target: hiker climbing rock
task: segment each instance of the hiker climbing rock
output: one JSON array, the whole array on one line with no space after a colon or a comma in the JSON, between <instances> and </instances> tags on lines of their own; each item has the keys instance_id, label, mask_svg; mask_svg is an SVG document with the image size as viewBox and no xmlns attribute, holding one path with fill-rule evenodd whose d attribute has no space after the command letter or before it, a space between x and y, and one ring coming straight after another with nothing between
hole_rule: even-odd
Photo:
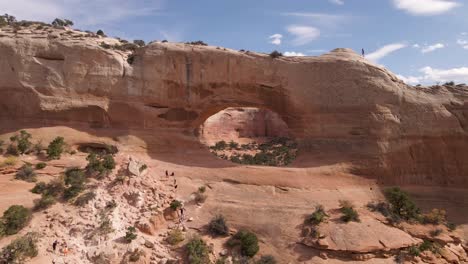
<instances>
[{"instance_id":1,"label":"hiker climbing rock","mask_svg":"<svg viewBox=\"0 0 468 264\"><path fill-rule=\"evenodd\" d=\"M171 176L175 176L175 173L173 172L172 171Z\"/></svg>"},{"instance_id":2,"label":"hiker climbing rock","mask_svg":"<svg viewBox=\"0 0 468 264\"><path fill-rule=\"evenodd\" d=\"M167 176L169 176L168 171L166 169L165 174Z\"/></svg>"},{"instance_id":3,"label":"hiker climbing rock","mask_svg":"<svg viewBox=\"0 0 468 264\"><path fill-rule=\"evenodd\" d=\"M54 253L56 250L56 249L58 242L59 241L55 240L52 245Z\"/></svg>"}]
</instances>

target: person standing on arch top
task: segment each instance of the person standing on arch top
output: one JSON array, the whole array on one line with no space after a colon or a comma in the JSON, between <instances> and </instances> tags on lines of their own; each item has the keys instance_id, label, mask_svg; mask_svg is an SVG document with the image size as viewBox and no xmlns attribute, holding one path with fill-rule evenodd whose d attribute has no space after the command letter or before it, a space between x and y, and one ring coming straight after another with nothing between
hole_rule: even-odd
<instances>
[{"instance_id":1,"label":"person standing on arch top","mask_svg":"<svg viewBox=\"0 0 468 264\"><path fill-rule=\"evenodd\" d=\"M362 49L362 57L365 57L365 52L363 48Z\"/></svg>"}]
</instances>

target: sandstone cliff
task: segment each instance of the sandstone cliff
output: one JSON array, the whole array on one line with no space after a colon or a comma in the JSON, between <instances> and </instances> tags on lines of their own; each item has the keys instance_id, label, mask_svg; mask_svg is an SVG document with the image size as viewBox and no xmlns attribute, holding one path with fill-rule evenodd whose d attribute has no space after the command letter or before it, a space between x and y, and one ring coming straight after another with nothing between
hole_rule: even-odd
<instances>
[{"instance_id":1,"label":"sandstone cliff","mask_svg":"<svg viewBox=\"0 0 468 264\"><path fill-rule=\"evenodd\" d=\"M88 37L84 32L65 30L46 30L30 29L15 31L11 28L3 28L0 32L0 125L3 132L9 132L19 128L64 125L80 129L92 128L96 131L117 130L122 134L138 131L150 131L161 136L158 140L167 140L179 136L194 142L190 147L198 145L197 130L208 117L227 107L256 107L269 109L279 114L288 126L290 134L299 141L301 155L318 154L330 160L352 162L356 173L367 175L387 184L411 184L468 187L468 89L464 87L419 88L407 86L390 72L370 62L347 49L337 49L318 57L286 58L273 59L264 54L174 43L155 42L135 50L133 64L127 63L129 53L100 47L100 43L118 43L116 39ZM291 166L309 166L299 162Z\"/></svg>"}]
</instances>

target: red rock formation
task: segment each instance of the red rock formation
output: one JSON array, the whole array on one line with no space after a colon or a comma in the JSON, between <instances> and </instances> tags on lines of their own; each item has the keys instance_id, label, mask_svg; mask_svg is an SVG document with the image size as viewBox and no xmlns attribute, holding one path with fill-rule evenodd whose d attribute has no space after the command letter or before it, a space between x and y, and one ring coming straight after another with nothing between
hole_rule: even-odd
<instances>
[{"instance_id":1,"label":"red rock formation","mask_svg":"<svg viewBox=\"0 0 468 264\"><path fill-rule=\"evenodd\" d=\"M375 65L347 49L338 49L318 57L290 58L282 57L275 60L264 54L172 43L153 43L136 51L134 62L130 66L126 60L128 53L101 48L98 44L104 40L80 35L76 37L60 31L49 34L40 32L17 34L4 28L0 42L0 116L3 132L29 126L47 126L59 124L82 128L120 129L121 133L150 130L159 135L168 135L167 142L178 135L196 142L195 130L210 116L227 107L256 107L270 109L278 114L286 123L292 136L299 140L301 153L320 153L332 160L354 162L357 173L366 174L386 183L415 184L468 187L468 90L462 87L417 88L408 86L382 67Z\"/></svg>"},{"instance_id":2,"label":"red rock formation","mask_svg":"<svg viewBox=\"0 0 468 264\"><path fill-rule=\"evenodd\" d=\"M232 140L239 143L246 143L254 141L259 142L268 138L281 137L287 137L289 136L287 124L275 113L265 109L253 108L246 108L227 108L208 118L200 128L201 140L210 146L221 140L228 142Z\"/></svg>"}]
</instances>

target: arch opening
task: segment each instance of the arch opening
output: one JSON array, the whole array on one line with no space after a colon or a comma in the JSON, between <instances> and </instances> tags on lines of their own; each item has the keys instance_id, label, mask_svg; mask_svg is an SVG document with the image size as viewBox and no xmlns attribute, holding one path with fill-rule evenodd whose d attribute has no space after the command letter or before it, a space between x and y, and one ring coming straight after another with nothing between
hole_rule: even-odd
<instances>
[{"instance_id":1,"label":"arch opening","mask_svg":"<svg viewBox=\"0 0 468 264\"><path fill-rule=\"evenodd\" d=\"M278 114L268 109L253 107L228 107L207 118L204 123L200 125L198 133L200 142L207 146L213 154L222 159L229 160L235 163L250 165L283 166L287 165L294 161L297 155L297 144L292 137L287 124Z\"/></svg>"}]
</instances>

